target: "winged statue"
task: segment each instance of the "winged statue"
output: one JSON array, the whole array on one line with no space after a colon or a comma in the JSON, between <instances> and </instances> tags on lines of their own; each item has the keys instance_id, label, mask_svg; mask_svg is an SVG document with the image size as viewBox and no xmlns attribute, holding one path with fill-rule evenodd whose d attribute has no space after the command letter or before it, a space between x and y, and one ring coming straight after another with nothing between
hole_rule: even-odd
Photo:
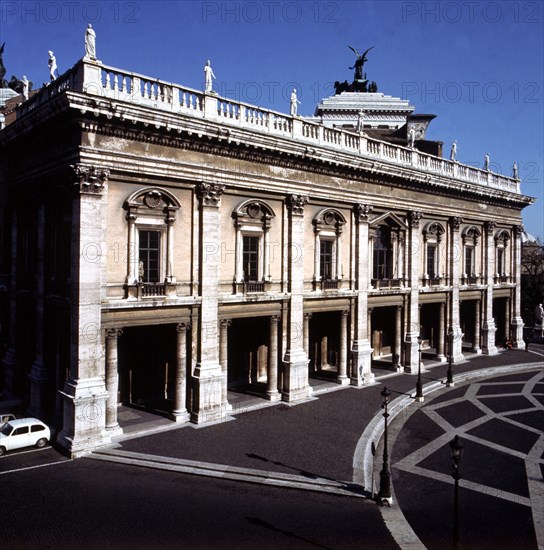
<instances>
[{"instance_id":1,"label":"winged statue","mask_svg":"<svg viewBox=\"0 0 544 550\"><path fill-rule=\"evenodd\" d=\"M363 74L363 67L367 59L367 54L374 46L369 48L361 55L356 49L351 46L348 46L355 54L357 57L356 61L353 67L349 67L350 70L355 69L354 81L364 81Z\"/></svg>"}]
</instances>

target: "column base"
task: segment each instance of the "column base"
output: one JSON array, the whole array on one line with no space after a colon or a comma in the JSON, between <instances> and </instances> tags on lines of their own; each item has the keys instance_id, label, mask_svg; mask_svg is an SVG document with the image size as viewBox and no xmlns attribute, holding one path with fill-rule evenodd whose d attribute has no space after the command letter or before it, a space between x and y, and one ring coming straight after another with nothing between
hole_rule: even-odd
<instances>
[{"instance_id":1,"label":"column base","mask_svg":"<svg viewBox=\"0 0 544 550\"><path fill-rule=\"evenodd\" d=\"M105 421L106 401L108 394L105 390L103 379L99 377L76 380L67 380L64 391L60 393L64 401L63 428L57 438L57 443L73 458L84 456L94 449L111 443L111 434L105 429Z\"/></svg>"},{"instance_id":2,"label":"column base","mask_svg":"<svg viewBox=\"0 0 544 550\"><path fill-rule=\"evenodd\" d=\"M471 353L480 354L482 354L482 349L479 347L474 347L470 349Z\"/></svg>"},{"instance_id":3,"label":"column base","mask_svg":"<svg viewBox=\"0 0 544 550\"><path fill-rule=\"evenodd\" d=\"M106 426L106 431L110 437L117 437L123 434L123 428L118 425L110 427Z\"/></svg>"},{"instance_id":4,"label":"column base","mask_svg":"<svg viewBox=\"0 0 544 550\"><path fill-rule=\"evenodd\" d=\"M371 371L371 356L373 349L372 349L368 340L356 340L353 342L352 355L352 365L350 383L353 386L360 387L374 382L374 375Z\"/></svg>"},{"instance_id":5,"label":"column base","mask_svg":"<svg viewBox=\"0 0 544 550\"><path fill-rule=\"evenodd\" d=\"M346 376L338 376L335 381L338 384L343 386L351 384L350 383L350 379Z\"/></svg>"},{"instance_id":6,"label":"column base","mask_svg":"<svg viewBox=\"0 0 544 550\"><path fill-rule=\"evenodd\" d=\"M272 402L280 401L282 398L281 394L277 391L275 392L267 393L266 396L267 400L271 401Z\"/></svg>"},{"instance_id":7,"label":"column base","mask_svg":"<svg viewBox=\"0 0 544 550\"><path fill-rule=\"evenodd\" d=\"M435 360L441 363L443 363L447 362L447 360L446 356L441 354L442 355L439 355L435 356Z\"/></svg>"},{"instance_id":8,"label":"column base","mask_svg":"<svg viewBox=\"0 0 544 550\"><path fill-rule=\"evenodd\" d=\"M194 386L193 405L194 409L190 416L191 422L198 424L225 420L226 416L226 407L223 406L222 395L222 390L224 383L224 377L220 363L198 363L193 377L195 382Z\"/></svg>"},{"instance_id":9,"label":"column base","mask_svg":"<svg viewBox=\"0 0 544 550\"><path fill-rule=\"evenodd\" d=\"M405 371L405 370L404 366L400 365L399 365L395 367L396 372L399 373L404 373Z\"/></svg>"},{"instance_id":10,"label":"column base","mask_svg":"<svg viewBox=\"0 0 544 550\"><path fill-rule=\"evenodd\" d=\"M167 416L172 420L177 423L181 423L188 422L190 419L190 413L186 410L184 411L174 411Z\"/></svg>"},{"instance_id":11,"label":"column base","mask_svg":"<svg viewBox=\"0 0 544 550\"><path fill-rule=\"evenodd\" d=\"M311 391L308 381L308 359L305 350L301 349L287 350L283 363L285 375L284 378L284 389L282 393L282 400L288 402L306 399L311 395Z\"/></svg>"}]
</instances>

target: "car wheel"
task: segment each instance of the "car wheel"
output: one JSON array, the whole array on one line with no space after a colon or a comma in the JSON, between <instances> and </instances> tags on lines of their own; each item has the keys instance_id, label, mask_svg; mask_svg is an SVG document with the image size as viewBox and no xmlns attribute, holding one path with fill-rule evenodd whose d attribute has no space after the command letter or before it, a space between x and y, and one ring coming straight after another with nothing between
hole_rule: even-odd
<instances>
[{"instance_id":1,"label":"car wheel","mask_svg":"<svg viewBox=\"0 0 544 550\"><path fill-rule=\"evenodd\" d=\"M6 448L2 446L0 446L0 456L4 455L5 451L6 453Z\"/></svg>"},{"instance_id":2,"label":"car wheel","mask_svg":"<svg viewBox=\"0 0 544 550\"><path fill-rule=\"evenodd\" d=\"M46 438L42 438L37 441L36 446L38 448L44 448L48 441Z\"/></svg>"}]
</instances>

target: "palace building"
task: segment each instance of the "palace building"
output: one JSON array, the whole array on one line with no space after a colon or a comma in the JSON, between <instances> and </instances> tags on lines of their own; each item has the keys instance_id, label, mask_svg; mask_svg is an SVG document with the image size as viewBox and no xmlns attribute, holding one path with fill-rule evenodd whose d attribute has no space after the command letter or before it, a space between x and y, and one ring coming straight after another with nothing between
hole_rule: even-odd
<instances>
[{"instance_id":1,"label":"palace building","mask_svg":"<svg viewBox=\"0 0 544 550\"><path fill-rule=\"evenodd\" d=\"M107 66L87 57L16 107L0 133L0 218L2 230L0 297L3 354L0 385L4 399L22 402L29 413L58 426L58 443L73 456L81 455L123 433L118 417L119 407L132 405L168 412L172 421L206 423L227 418L231 391L252 392L264 400L296 402L310 398L314 381L321 378L358 387L374 382L374 367L417 373L420 350L439 361L462 361L465 353L495 354L507 337L519 348L524 347L520 300L521 211L534 200L520 192L520 180L442 158L442 143L426 140L425 132L434 115L417 115L409 102L377 92L346 89L320 102L313 117L288 115Z\"/></svg>"}]
</instances>

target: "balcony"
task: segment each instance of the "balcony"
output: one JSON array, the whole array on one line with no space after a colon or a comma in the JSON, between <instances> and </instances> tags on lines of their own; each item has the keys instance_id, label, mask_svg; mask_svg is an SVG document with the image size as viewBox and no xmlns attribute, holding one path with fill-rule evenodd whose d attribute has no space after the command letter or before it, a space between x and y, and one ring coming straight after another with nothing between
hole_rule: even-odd
<instances>
[{"instance_id":1,"label":"balcony","mask_svg":"<svg viewBox=\"0 0 544 550\"><path fill-rule=\"evenodd\" d=\"M481 276L472 275L470 276L462 276L461 279L461 284L463 285L474 286L480 284L481 284Z\"/></svg>"},{"instance_id":2,"label":"balcony","mask_svg":"<svg viewBox=\"0 0 544 550\"><path fill-rule=\"evenodd\" d=\"M170 295L175 295L176 289L176 284L161 282L151 282L145 283L139 282L138 284L125 285L126 294L126 298L140 300L152 298L165 298Z\"/></svg>"},{"instance_id":3,"label":"balcony","mask_svg":"<svg viewBox=\"0 0 544 550\"><path fill-rule=\"evenodd\" d=\"M126 104L120 112L133 106L147 108L184 116L160 122L155 118L156 127L177 128L180 132L188 116L196 122L205 118L233 128L238 127L258 133L292 139L339 153L344 153L363 159L408 169L423 181L428 181L431 175L466 183L476 187L485 187L520 195L520 180L427 154L417 150L374 139L348 130L327 128L319 121L296 117L175 84L82 59L71 69L52 82L44 86L29 99L17 107L16 114L18 120L53 98L69 90ZM122 114L133 121L149 124L145 109ZM99 108L95 107L95 116L99 115ZM106 107L107 113L111 118L111 110ZM342 162L353 162L346 158Z\"/></svg>"},{"instance_id":4,"label":"balcony","mask_svg":"<svg viewBox=\"0 0 544 550\"><path fill-rule=\"evenodd\" d=\"M494 278L494 284L496 285L503 284L507 284L511 283L511 279L510 276L506 275L496 275Z\"/></svg>"},{"instance_id":5,"label":"balcony","mask_svg":"<svg viewBox=\"0 0 544 550\"><path fill-rule=\"evenodd\" d=\"M318 281L314 281L314 290L328 291L329 290L338 290L340 281L337 279L326 279Z\"/></svg>"},{"instance_id":6,"label":"balcony","mask_svg":"<svg viewBox=\"0 0 544 550\"><path fill-rule=\"evenodd\" d=\"M252 294L263 293L267 291L268 285L267 281L245 281L241 282L234 282L235 288L235 293L238 294L245 294L243 295Z\"/></svg>"},{"instance_id":7,"label":"balcony","mask_svg":"<svg viewBox=\"0 0 544 550\"><path fill-rule=\"evenodd\" d=\"M403 279L372 279L371 282L373 288L378 290L393 289L397 289L403 287Z\"/></svg>"}]
</instances>

